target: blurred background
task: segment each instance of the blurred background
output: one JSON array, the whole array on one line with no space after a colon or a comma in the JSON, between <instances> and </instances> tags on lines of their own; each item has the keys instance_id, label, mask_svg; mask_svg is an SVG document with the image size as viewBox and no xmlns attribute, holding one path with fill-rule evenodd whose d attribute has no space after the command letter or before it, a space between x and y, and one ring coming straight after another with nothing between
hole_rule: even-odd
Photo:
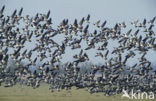
<instances>
[{"instance_id":1,"label":"blurred background","mask_svg":"<svg viewBox=\"0 0 156 101\"><path fill-rule=\"evenodd\" d=\"M156 16L155 12L156 8L156 0L0 0L0 8L4 5L6 6L5 13L7 15L11 15L15 9L20 10L21 6L22 7L24 8L23 15L30 15L35 16L37 12L38 13L47 13L49 9L50 10L53 24L53 26L55 26L59 25L62 20L66 18L67 20L68 18L70 23L73 23L75 18L79 20L83 17L87 17L88 14L92 15L91 16L91 21L89 22L95 22L98 20L104 21L107 20L107 26L114 26L116 23L125 21L127 25L132 21L140 20L138 21L142 22L145 17L147 20L151 20L154 16ZM69 50L68 48L65 56L64 56L62 61L66 62L67 61L72 61L72 55L75 54L74 51ZM91 59L90 58L90 62L99 63L103 61L99 59L101 58L94 59L96 58L93 58L96 52L93 50L87 52ZM156 52L152 51L149 51L148 55L148 59L152 62L152 65L154 65L156 60ZM114 46L117 44L113 44ZM34 46L29 46L32 47ZM78 52L80 51L75 51Z\"/></svg>"},{"instance_id":2,"label":"blurred background","mask_svg":"<svg viewBox=\"0 0 156 101\"><path fill-rule=\"evenodd\" d=\"M49 10L51 10L51 17L55 20L52 20L56 23L59 23L61 19L68 18L72 21L76 18L82 18L83 16L87 16L87 14L91 14L92 18L92 20L96 20L99 19L104 20L108 20L108 22L113 23L120 21L125 21L127 22L133 20L147 18L151 18L154 16L156 16L155 14L156 6L156 1L154 0L0 0L0 6L4 5L8 6L6 8L6 13L10 14L11 13L15 10L13 9L20 9L22 6L24 9L24 13L27 14L35 14L38 12L42 13L46 13Z\"/></svg>"}]
</instances>

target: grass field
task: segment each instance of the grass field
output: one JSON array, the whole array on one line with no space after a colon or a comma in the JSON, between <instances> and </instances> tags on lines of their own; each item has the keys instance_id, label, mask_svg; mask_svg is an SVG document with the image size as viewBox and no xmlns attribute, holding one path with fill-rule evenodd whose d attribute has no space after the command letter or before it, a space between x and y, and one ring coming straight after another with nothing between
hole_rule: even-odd
<instances>
[{"instance_id":1,"label":"grass field","mask_svg":"<svg viewBox=\"0 0 156 101\"><path fill-rule=\"evenodd\" d=\"M30 87L17 85L13 87L5 88L2 85L0 88L0 101L133 101L130 99L125 98L123 99L122 100L121 95L112 96L108 97L101 93L97 93L91 94L87 91L85 89L81 89L71 88L73 89L68 91L64 90L63 90L59 92L55 91L56 92L51 93L48 89L49 86L45 84L42 84L39 88L35 89L33 89ZM152 100L133 100L136 101L156 101L156 99Z\"/></svg>"}]
</instances>

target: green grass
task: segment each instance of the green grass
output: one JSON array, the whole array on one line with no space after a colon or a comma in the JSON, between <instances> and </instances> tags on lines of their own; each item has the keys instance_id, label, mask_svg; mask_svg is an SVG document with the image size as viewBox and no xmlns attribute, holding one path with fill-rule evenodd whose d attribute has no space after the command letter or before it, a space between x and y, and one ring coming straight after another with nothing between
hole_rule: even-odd
<instances>
[{"instance_id":1,"label":"green grass","mask_svg":"<svg viewBox=\"0 0 156 101\"><path fill-rule=\"evenodd\" d=\"M2 85L0 88L0 101L133 101L131 100L126 98L122 99L121 96L121 95L111 96L109 97L103 95L105 94L101 93L97 93L91 94L87 91L84 89L77 89L73 87L72 90L66 91L67 90L63 90L59 92L56 91L52 93L48 90L49 85L45 84L42 84L39 88L35 89L34 89L31 87L17 85L13 87L5 88ZM136 101L149 101L149 100L135 100ZM150 100L150 101L156 101L156 99L152 100Z\"/></svg>"}]
</instances>

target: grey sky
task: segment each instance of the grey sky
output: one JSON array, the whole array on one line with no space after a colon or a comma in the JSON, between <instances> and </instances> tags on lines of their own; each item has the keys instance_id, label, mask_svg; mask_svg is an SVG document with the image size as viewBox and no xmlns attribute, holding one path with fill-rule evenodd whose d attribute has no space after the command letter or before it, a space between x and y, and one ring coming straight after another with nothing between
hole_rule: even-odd
<instances>
[{"instance_id":1,"label":"grey sky","mask_svg":"<svg viewBox=\"0 0 156 101\"><path fill-rule=\"evenodd\" d=\"M91 16L91 21L94 22L100 19L102 21L106 20L108 21L108 25L113 25L113 27L116 22L120 22L125 21L126 23L130 23L130 21L138 20L136 19L142 20L145 18L147 18L149 20L156 16L155 12L156 8L156 1L154 0L1 0L0 3L0 7L2 7L2 5L6 5L6 8L5 13L10 15L14 10L14 9L18 9L19 10L22 6L24 9L24 14L29 14L34 16L37 12L42 13L47 13L48 10L51 10L51 16L53 20L53 23L57 25L65 18L71 19L70 20L70 22L73 22L75 18L81 19L83 17L88 15L89 13ZM154 58L155 60L155 56L150 55ZM156 54L153 52L151 52L151 54ZM154 60L152 59L150 60L154 62Z\"/></svg>"},{"instance_id":2,"label":"grey sky","mask_svg":"<svg viewBox=\"0 0 156 101\"><path fill-rule=\"evenodd\" d=\"M51 16L56 20L53 21L59 22L64 18L69 18L72 20L75 18L82 18L83 16L87 16L88 13L91 14L93 20L101 19L102 20L107 20L110 22L115 22L119 21L143 18L150 18L156 15L154 12L156 10L156 6L153 4L156 4L156 1L154 0L1 0L1 2L2 2L0 6L2 6L2 4L5 4L7 7L7 13L9 13L13 11L15 9L20 9L20 7L23 7L24 9L24 13L27 14L33 14L37 12L44 13L45 13L50 9L52 13L51 12Z\"/></svg>"}]
</instances>

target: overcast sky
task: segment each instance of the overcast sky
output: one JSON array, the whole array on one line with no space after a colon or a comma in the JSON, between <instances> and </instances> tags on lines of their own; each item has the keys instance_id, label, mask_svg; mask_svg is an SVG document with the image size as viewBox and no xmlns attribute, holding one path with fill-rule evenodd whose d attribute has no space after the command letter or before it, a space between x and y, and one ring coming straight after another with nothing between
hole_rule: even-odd
<instances>
[{"instance_id":1,"label":"overcast sky","mask_svg":"<svg viewBox=\"0 0 156 101\"><path fill-rule=\"evenodd\" d=\"M1 7L4 3L7 7L6 6L7 10L8 13L13 12L14 9L20 9L22 6L24 9L24 13L29 14L33 14L37 12L44 13L45 13L49 10L51 10L52 14L51 15L56 22L60 22L63 18L70 18L71 20L75 18L81 18L86 15L91 13L92 19L98 19L105 20L105 19L109 21L109 22L113 22L129 20L146 18L150 18L154 16L156 16L155 14L156 6L156 0L0 0L0 5Z\"/></svg>"},{"instance_id":2,"label":"overcast sky","mask_svg":"<svg viewBox=\"0 0 156 101\"><path fill-rule=\"evenodd\" d=\"M128 23L131 21L138 20L136 19L142 20L145 18L147 18L149 20L156 16L156 0L0 0L0 6L1 8L3 4L4 5L6 6L5 13L10 15L15 9L19 9L18 10L22 7L24 8L24 14L29 14L34 16L37 12L42 13L47 13L48 10L51 10L51 16L53 20L53 23L57 25L65 18L71 19L69 20L72 22L73 22L75 18L81 19L83 17L88 15L89 14L91 15L91 19L92 21L96 21L100 19L102 21L107 20L108 24L113 25L117 22L121 22L124 21ZM150 55L153 59L150 60L154 62L154 59L156 60L155 56L153 56L154 52Z\"/></svg>"}]
</instances>

